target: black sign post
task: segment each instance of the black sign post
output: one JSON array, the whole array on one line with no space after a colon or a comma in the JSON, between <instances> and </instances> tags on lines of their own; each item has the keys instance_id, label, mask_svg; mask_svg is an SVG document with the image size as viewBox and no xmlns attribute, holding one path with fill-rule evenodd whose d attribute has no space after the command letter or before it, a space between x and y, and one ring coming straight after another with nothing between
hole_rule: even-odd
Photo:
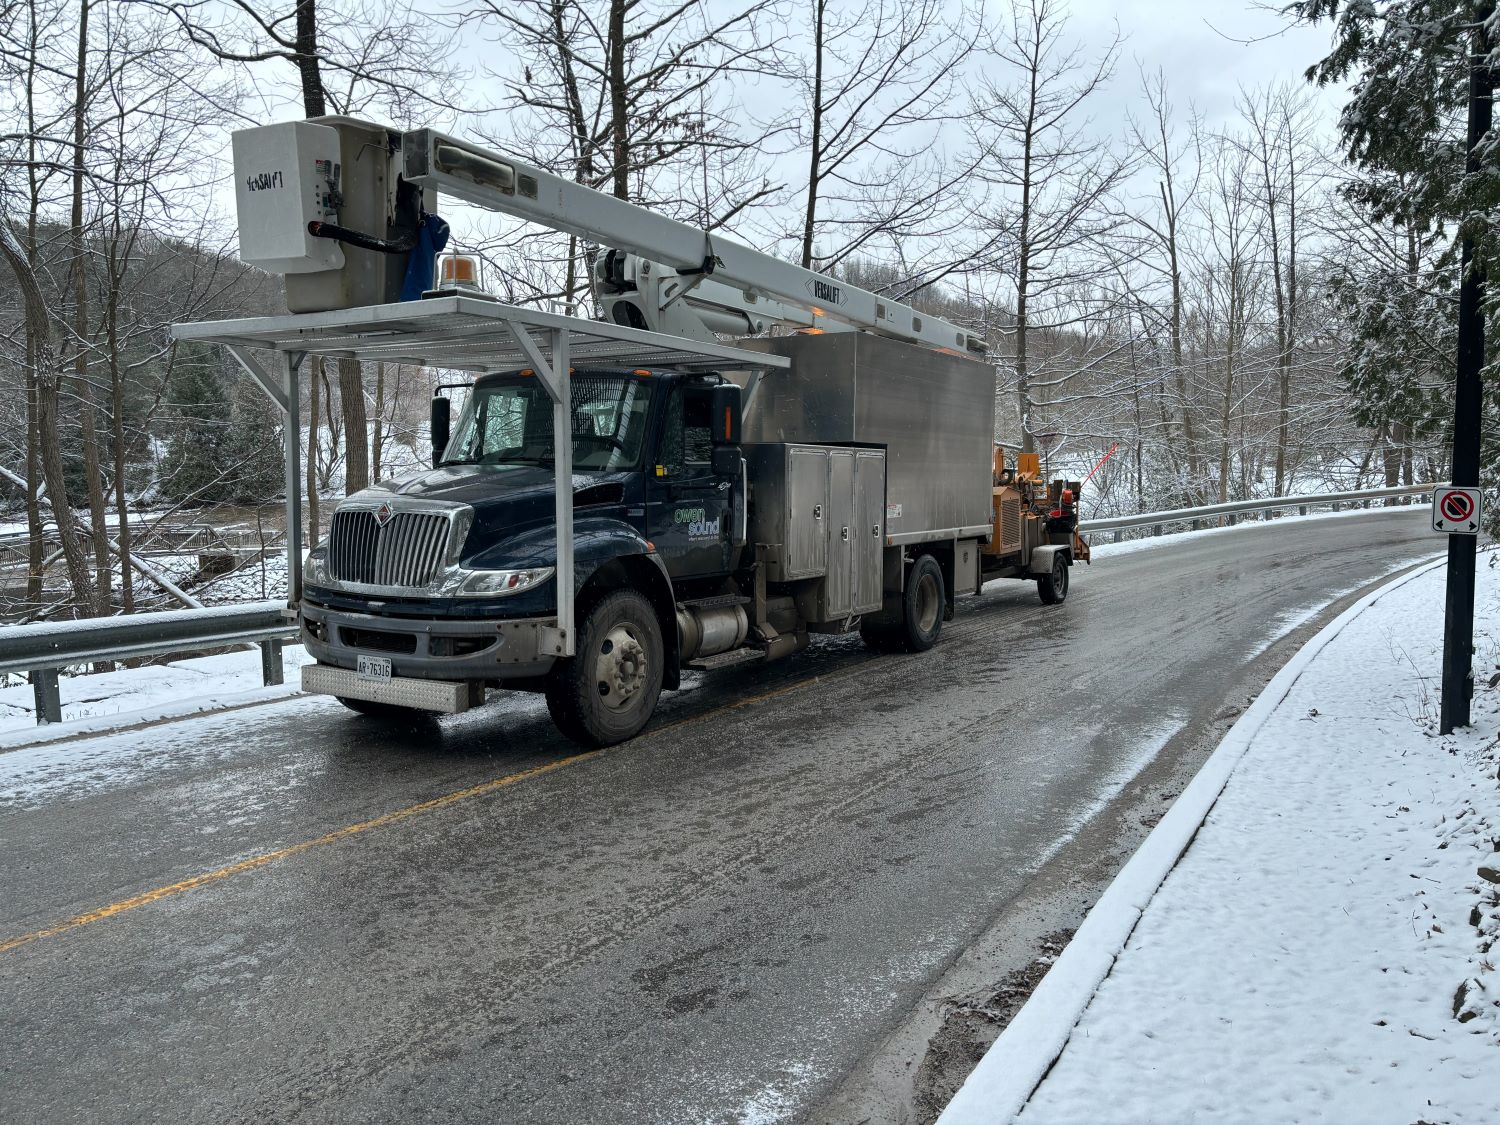
<instances>
[{"instance_id":1,"label":"black sign post","mask_svg":"<svg viewBox=\"0 0 1500 1125\"><path fill-rule=\"evenodd\" d=\"M1481 371L1484 363L1484 273L1475 259L1474 231L1465 230L1462 245L1462 276L1458 312L1452 468L1452 485L1477 488L1479 479L1482 397ZM1457 727L1469 725L1473 686L1472 663L1477 536L1451 533L1449 540L1440 718L1440 733L1449 734ZM1491 45L1482 19L1476 28L1471 48L1465 181L1472 184L1480 170L1480 143L1491 127L1494 74L1488 64Z\"/></svg>"}]
</instances>

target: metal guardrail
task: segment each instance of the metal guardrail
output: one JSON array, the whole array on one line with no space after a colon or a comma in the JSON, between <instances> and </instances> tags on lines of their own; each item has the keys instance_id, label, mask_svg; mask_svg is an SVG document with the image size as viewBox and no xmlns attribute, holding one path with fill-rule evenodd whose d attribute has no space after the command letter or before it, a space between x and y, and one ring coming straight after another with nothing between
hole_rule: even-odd
<instances>
[{"instance_id":1,"label":"metal guardrail","mask_svg":"<svg viewBox=\"0 0 1500 1125\"><path fill-rule=\"evenodd\" d=\"M1332 493L1297 495L1239 501L1190 508L1080 521L1080 531L1087 533L1115 531L1115 542L1121 541L1121 531L1149 526L1155 535L1162 535L1166 526L1187 523L1192 531L1200 529L1208 520L1225 517L1230 525L1236 524L1239 514L1276 511L1297 508L1305 516L1312 507L1330 505L1336 509L1341 504L1365 504L1379 500L1426 495L1443 486L1440 482L1422 484Z\"/></svg>"},{"instance_id":2,"label":"metal guardrail","mask_svg":"<svg viewBox=\"0 0 1500 1125\"><path fill-rule=\"evenodd\" d=\"M245 644L257 644L261 647L263 684L270 685L283 683L282 644L297 637L296 625L288 619L285 602L267 601L246 605L171 611L0 628L0 673L26 672L34 690L38 724L61 722L58 673L67 666Z\"/></svg>"},{"instance_id":3,"label":"metal guardrail","mask_svg":"<svg viewBox=\"0 0 1500 1125\"><path fill-rule=\"evenodd\" d=\"M26 672L34 688L38 723L61 722L58 672L67 666L250 643L261 646L263 682L268 685L283 683L281 646L298 635L284 602L266 601L249 605L183 610L0 628L0 673ZM1114 531L1117 541L1124 530L1150 526L1158 536L1175 523L1199 528L1208 520L1224 516L1232 524L1240 514L1297 508L1303 515L1313 506L1368 503L1379 500L1427 494L1442 485L1427 484L1336 493L1279 497L1084 521L1079 525L1084 532Z\"/></svg>"}]
</instances>

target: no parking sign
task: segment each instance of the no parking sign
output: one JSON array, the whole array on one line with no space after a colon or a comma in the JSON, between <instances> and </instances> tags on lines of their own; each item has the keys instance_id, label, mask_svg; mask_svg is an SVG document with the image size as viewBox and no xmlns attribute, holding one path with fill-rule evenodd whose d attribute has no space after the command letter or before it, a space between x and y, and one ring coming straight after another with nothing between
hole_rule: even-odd
<instances>
[{"instance_id":1,"label":"no parking sign","mask_svg":"<svg viewBox=\"0 0 1500 1125\"><path fill-rule=\"evenodd\" d=\"M1433 494L1432 525L1434 531L1448 534L1477 535L1481 520L1480 489L1446 486L1436 490Z\"/></svg>"}]
</instances>

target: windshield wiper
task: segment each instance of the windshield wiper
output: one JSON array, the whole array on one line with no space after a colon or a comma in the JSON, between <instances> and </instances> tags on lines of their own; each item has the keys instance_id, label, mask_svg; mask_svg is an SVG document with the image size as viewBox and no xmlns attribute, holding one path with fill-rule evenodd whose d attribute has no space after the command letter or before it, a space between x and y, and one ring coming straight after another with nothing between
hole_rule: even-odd
<instances>
[{"instance_id":1,"label":"windshield wiper","mask_svg":"<svg viewBox=\"0 0 1500 1125\"><path fill-rule=\"evenodd\" d=\"M525 464L550 465L554 463L554 458L550 455L536 455L534 456L509 456L490 463L497 464Z\"/></svg>"}]
</instances>

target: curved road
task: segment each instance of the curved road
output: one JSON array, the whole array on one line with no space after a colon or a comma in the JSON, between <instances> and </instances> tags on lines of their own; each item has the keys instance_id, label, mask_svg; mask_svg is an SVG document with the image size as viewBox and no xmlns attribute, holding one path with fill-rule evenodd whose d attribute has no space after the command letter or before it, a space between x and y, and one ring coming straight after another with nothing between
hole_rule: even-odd
<instances>
[{"instance_id":1,"label":"curved road","mask_svg":"<svg viewBox=\"0 0 1500 1125\"><path fill-rule=\"evenodd\" d=\"M0 756L0 1115L6 1120L466 1120L492 1122L754 1122L810 1116L1070 836L1092 819L1176 732L1217 714L1238 674L1276 638L1349 590L1439 550L1423 508L1235 529L1104 557L1076 574L1067 605L1043 609L1031 584L999 583L961 603L937 650L919 657L873 657L853 638L829 638L785 663L700 679L669 696L644 737L608 751L582 755L553 732L536 698L507 698L468 715L395 731L305 698Z\"/></svg>"}]
</instances>

